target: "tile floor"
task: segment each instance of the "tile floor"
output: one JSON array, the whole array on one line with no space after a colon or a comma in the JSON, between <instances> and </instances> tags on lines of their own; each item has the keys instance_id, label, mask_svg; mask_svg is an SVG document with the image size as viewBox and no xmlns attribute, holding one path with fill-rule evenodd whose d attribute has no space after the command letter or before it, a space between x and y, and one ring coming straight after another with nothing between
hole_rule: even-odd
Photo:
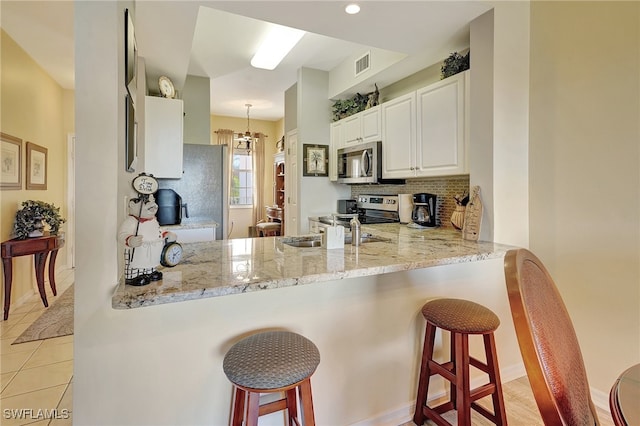
<instances>
[{"instance_id":1,"label":"tile floor","mask_svg":"<svg viewBox=\"0 0 640 426\"><path fill-rule=\"evenodd\" d=\"M4 426L30 425L39 426L60 426L71 425L72 405L73 350L73 335L12 345L13 341L34 321L39 317L46 308L42 304L39 295L34 295L25 303L10 310L9 320L0 322L0 424ZM73 282L74 277L73 270L60 272L56 277L56 281L58 296L53 296L47 282L47 297L50 306Z\"/></svg>"}]
</instances>

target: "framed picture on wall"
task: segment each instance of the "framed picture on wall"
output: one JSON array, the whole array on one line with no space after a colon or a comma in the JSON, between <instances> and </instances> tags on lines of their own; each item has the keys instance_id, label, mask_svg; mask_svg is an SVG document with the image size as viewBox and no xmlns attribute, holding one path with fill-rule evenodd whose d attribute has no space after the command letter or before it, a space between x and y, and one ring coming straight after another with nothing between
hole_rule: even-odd
<instances>
[{"instance_id":1,"label":"framed picture on wall","mask_svg":"<svg viewBox=\"0 0 640 426\"><path fill-rule=\"evenodd\" d=\"M47 173L48 172L47 157L48 149L30 142L26 142L26 189L31 190L47 190Z\"/></svg>"},{"instance_id":2,"label":"framed picture on wall","mask_svg":"<svg viewBox=\"0 0 640 426\"><path fill-rule=\"evenodd\" d=\"M22 140L16 137L4 133L0 133L1 145L0 165L1 169L0 182L0 189L5 190L13 190L22 188L21 181L21 160Z\"/></svg>"},{"instance_id":3,"label":"framed picture on wall","mask_svg":"<svg viewBox=\"0 0 640 426\"><path fill-rule=\"evenodd\" d=\"M303 176L328 176L328 146L324 145L317 145L303 144Z\"/></svg>"},{"instance_id":4,"label":"framed picture on wall","mask_svg":"<svg viewBox=\"0 0 640 426\"><path fill-rule=\"evenodd\" d=\"M128 91L131 92L130 87L131 83L135 86L136 67L137 49L133 21L129 9L125 9L125 52L125 85Z\"/></svg>"},{"instance_id":5,"label":"framed picture on wall","mask_svg":"<svg viewBox=\"0 0 640 426\"><path fill-rule=\"evenodd\" d=\"M125 170L128 172L135 172L137 154L136 135L136 131L135 108L132 99L130 95L126 95L126 103L125 107L126 113L126 121L125 128L126 132L125 137Z\"/></svg>"}]
</instances>

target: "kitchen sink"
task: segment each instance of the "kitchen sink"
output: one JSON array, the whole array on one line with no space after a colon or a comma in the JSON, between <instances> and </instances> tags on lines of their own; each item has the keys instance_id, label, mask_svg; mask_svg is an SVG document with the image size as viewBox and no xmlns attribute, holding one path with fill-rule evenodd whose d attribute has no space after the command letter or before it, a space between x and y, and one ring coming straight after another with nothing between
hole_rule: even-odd
<instances>
[{"instance_id":1,"label":"kitchen sink","mask_svg":"<svg viewBox=\"0 0 640 426\"><path fill-rule=\"evenodd\" d=\"M294 247L321 247L321 240L284 240L283 243Z\"/></svg>"},{"instance_id":2,"label":"kitchen sink","mask_svg":"<svg viewBox=\"0 0 640 426\"><path fill-rule=\"evenodd\" d=\"M320 239L283 239L282 242L287 245L294 247L321 247L322 245ZM389 240L368 234L361 235L361 243L376 242L385 242L389 241ZM345 234L345 245L349 245L352 243L352 239L351 234Z\"/></svg>"},{"instance_id":3,"label":"kitchen sink","mask_svg":"<svg viewBox=\"0 0 640 426\"><path fill-rule=\"evenodd\" d=\"M388 240L383 238L377 237L370 235L365 235L361 236L361 243L376 242L386 242L390 240ZM351 235L345 235L345 244L351 244L352 240Z\"/></svg>"}]
</instances>

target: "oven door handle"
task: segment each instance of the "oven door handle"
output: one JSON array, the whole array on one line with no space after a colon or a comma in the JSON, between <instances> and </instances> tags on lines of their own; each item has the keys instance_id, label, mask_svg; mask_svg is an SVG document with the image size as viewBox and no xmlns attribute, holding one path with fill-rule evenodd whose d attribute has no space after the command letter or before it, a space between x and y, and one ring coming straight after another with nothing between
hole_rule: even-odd
<instances>
[{"instance_id":1,"label":"oven door handle","mask_svg":"<svg viewBox=\"0 0 640 426\"><path fill-rule=\"evenodd\" d=\"M363 175L363 176L368 177L371 165L370 156L368 150L364 150L362 154L361 163L361 171Z\"/></svg>"}]
</instances>

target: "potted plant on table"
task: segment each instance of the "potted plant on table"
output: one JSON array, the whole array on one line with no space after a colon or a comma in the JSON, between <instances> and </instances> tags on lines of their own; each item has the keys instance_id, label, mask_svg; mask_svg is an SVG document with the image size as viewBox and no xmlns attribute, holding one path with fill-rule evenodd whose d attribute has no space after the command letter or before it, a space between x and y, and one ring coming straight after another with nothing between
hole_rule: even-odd
<instances>
[{"instance_id":1,"label":"potted plant on table","mask_svg":"<svg viewBox=\"0 0 640 426\"><path fill-rule=\"evenodd\" d=\"M41 201L28 200L21 203L22 208L17 211L14 229L15 236L19 239L42 236L44 232L45 223L49 228L49 233L56 235L60 227L67 219L62 218L59 212L60 208L52 204Z\"/></svg>"}]
</instances>

